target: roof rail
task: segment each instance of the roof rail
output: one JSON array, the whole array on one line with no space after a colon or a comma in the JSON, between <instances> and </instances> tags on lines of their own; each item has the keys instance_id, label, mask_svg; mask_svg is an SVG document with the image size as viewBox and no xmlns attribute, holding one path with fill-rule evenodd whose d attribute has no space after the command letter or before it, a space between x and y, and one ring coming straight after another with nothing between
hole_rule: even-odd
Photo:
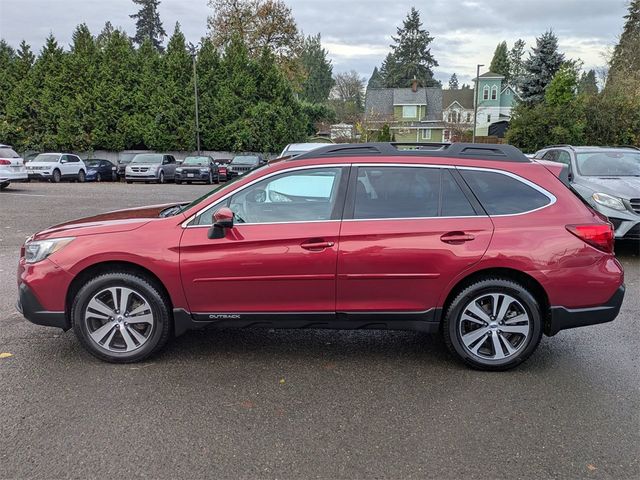
<instances>
[{"instance_id":1,"label":"roof rail","mask_svg":"<svg viewBox=\"0 0 640 480\"><path fill-rule=\"evenodd\" d=\"M640 147L635 146L631 145L619 145L611 148L623 148L636 150L640 151Z\"/></svg>"},{"instance_id":2,"label":"roof rail","mask_svg":"<svg viewBox=\"0 0 640 480\"><path fill-rule=\"evenodd\" d=\"M573 150L574 148L574 146L567 144L558 144L554 145L550 145L543 147L543 149L554 148L569 148Z\"/></svg>"},{"instance_id":3,"label":"roof rail","mask_svg":"<svg viewBox=\"0 0 640 480\"><path fill-rule=\"evenodd\" d=\"M469 158L513 162L532 162L520 150L513 146L504 144L443 143L414 143L392 142L374 142L358 144L337 144L320 147L294 157L295 160L327 157L372 156L424 156L458 158Z\"/></svg>"}]
</instances>

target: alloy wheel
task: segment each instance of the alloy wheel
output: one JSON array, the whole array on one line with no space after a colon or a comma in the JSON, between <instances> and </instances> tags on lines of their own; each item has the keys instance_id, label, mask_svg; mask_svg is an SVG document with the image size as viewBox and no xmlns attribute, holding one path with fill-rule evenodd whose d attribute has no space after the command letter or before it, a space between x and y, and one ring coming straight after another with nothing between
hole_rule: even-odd
<instances>
[{"instance_id":1,"label":"alloy wheel","mask_svg":"<svg viewBox=\"0 0 640 480\"><path fill-rule=\"evenodd\" d=\"M154 316L150 304L144 296L135 290L124 287L110 287L95 294L88 303L84 313L84 321L91 340L98 346L110 352L129 353L142 347L151 337L155 324Z\"/></svg>"},{"instance_id":2,"label":"alloy wheel","mask_svg":"<svg viewBox=\"0 0 640 480\"><path fill-rule=\"evenodd\" d=\"M522 303L515 298L505 293L490 293L478 296L466 305L462 311L458 324L458 332L463 346L472 355L482 360L504 360L518 354L527 344L531 333L532 323L528 314Z\"/></svg>"}]
</instances>

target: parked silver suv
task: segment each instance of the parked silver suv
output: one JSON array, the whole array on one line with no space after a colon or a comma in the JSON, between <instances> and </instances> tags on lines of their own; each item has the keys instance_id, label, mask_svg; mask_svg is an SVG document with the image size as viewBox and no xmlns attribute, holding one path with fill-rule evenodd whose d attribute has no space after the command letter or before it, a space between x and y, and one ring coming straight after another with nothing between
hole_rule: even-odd
<instances>
[{"instance_id":1,"label":"parked silver suv","mask_svg":"<svg viewBox=\"0 0 640 480\"><path fill-rule=\"evenodd\" d=\"M606 216L614 225L616 239L627 239L640 240L640 149L633 147L577 147L566 145L548 146L537 152L534 158L562 163L568 166L568 179L575 191L595 209Z\"/></svg>"},{"instance_id":2,"label":"parked silver suv","mask_svg":"<svg viewBox=\"0 0 640 480\"><path fill-rule=\"evenodd\" d=\"M175 178L175 173L177 165L175 158L171 155L158 153L142 153L136 155L131 162L126 166L125 173L125 179L127 183L131 183L135 181L149 183L149 182L164 183L169 180L173 181Z\"/></svg>"}]
</instances>

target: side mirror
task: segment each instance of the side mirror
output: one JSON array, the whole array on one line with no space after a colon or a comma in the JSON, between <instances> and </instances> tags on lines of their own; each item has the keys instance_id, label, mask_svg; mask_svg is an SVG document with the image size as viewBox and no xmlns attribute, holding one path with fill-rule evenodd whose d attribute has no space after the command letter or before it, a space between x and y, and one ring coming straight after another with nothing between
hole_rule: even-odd
<instances>
[{"instance_id":1,"label":"side mirror","mask_svg":"<svg viewBox=\"0 0 640 480\"><path fill-rule=\"evenodd\" d=\"M68 160L64 159L61 159L60 162L61 164L65 164L68 163Z\"/></svg>"},{"instance_id":2,"label":"side mirror","mask_svg":"<svg viewBox=\"0 0 640 480\"><path fill-rule=\"evenodd\" d=\"M225 229L233 228L234 224L234 213L227 207L222 207L215 212L212 217L212 225L208 232L208 239L217 239L225 237Z\"/></svg>"}]
</instances>

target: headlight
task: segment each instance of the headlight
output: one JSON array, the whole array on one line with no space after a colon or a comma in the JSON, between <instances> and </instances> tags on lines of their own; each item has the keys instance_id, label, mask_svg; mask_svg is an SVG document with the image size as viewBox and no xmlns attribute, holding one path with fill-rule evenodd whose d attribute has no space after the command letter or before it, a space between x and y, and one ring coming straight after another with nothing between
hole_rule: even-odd
<instances>
[{"instance_id":1,"label":"headlight","mask_svg":"<svg viewBox=\"0 0 640 480\"><path fill-rule=\"evenodd\" d=\"M74 237L67 237L65 238L59 238L47 240L26 242L25 247L25 262L31 264L39 262L45 259L57 251L58 251L74 240Z\"/></svg>"},{"instance_id":2,"label":"headlight","mask_svg":"<svg viewBox=\"0 0 640 480\"><path fill-rule=\"evenodd\" d=\"M591 196L595 202L601 205L612 209L619 210L626 210L625 206L621 199L604 193L595 193Z\"/></svg>"},{"instance_id":3,"label":"headlight","mask_svg":"<svg viewBox=\"0 0 640 480\"><path fill-rule=\"evenodd\" d=\"M155 172L157 170L158 166L154 165L150 165L152 166L149 166L149 172Z\"/></svg>"},{"instance_id":4,"label":"headlight","mask_svg":"<svg viewBox=\"0 0 640 480\"><path fill-rule=\"evenodd\" d=\"M126 166L125 169L126 172L130 172L132 171L130 166Z\"/></svg>"},{"instance_id":5,"label":"headlight","mask_svg":"<svg viewBox=\"0 0 640 480\"><path fill-rule=\"evenodd\" d=\"M183 169L181 168L176 168L176 172L180 173L180 171L181 173Z\"/></svg>"}]
</instances>

